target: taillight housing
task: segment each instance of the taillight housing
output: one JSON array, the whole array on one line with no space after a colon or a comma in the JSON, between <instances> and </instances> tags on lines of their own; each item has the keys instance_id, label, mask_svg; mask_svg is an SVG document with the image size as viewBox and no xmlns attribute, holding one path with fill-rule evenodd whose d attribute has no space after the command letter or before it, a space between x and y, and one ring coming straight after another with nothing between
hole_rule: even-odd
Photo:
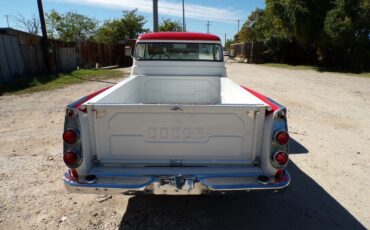
<instances>
[{"instance_id":1,"label":"taillight housing","mask_svg":"<svg viewBox=\"0 0 370 230\"><path fill-rule=\"evenodd\" d=\"M73 144L77 142L79 138L79 134L77 130L71 129L67 129L63 134L63 139L65 143L69 144Z\"/></svg>"},{"instance_id":2,"label":"taillight housing","mask_svg":"<svg viewBox=\"0 0 370 230\"><path fill-rule=\"evenodd\" d=\"M76 116L76 112L73 110L69 108L67 108L66 112L66 116L71 117L72 117Z\"/></svg>"},{"instance_id":3,"label":"taillight housing","mask_svg":"<svg viewBox=\"0 0 370 230\"><path fill-rule=\"evenodd\" d=\"M272 162L274 167L277 168L284 168L287 164L289 160L289 156L287 152L283 151L277 151L272 157Z\"/></svg>"},{"instance_id":4,"label":"taillight housing","mask_svg":"<svg viewBox=\"0 0 370 230\"><path fill-rule=\"evenodd\" d=\"M76 152L72 151L68 151L64 153L63 158L64 163L70 168L75 168L80 164L81 158L80 154Z\"/></svg>"},{"instance_id":5,"label":"taillight housing","mask_svg":"<svg viewBox=\"0 0 370 230\"><path fill-rule=\"evenodd\" d=\"M274 138L276 142L280 145L287 145L289 142L290 137L289 136L288 132L284 131L280 131L276 132L276 133Z\"/></svg>"}]
</instances>

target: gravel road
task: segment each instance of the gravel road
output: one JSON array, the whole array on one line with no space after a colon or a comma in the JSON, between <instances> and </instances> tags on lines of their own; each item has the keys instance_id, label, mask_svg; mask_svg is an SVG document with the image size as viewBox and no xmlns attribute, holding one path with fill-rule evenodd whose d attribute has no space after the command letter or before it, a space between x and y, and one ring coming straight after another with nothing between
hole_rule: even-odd
<instances>
[{"instance_id":1,"label":"gravel road","mask_svg":"<svg viewBox=\"0 0 370 230\"><path fill-rule=\"evenodd\" d=\"M370 79L347 76L342 74L326 73L304 70L291 70L247 64L227 63L228 74L236 82L256 90L283 104L288 108L289 126L292 138L292 154L289 169L293 177L291 186L284 193L272 194L249 193L243 196L201 196L191 197L115 196L100 203L95 195L68 194L64 188L61 178L65 168L61 158L62 146L61 138L65 105L78 98L108 85L100 82L90 82L52 91L23 95L0 96L0 229L272 229L361 229L370 228L370 88Z\"/></svg>"}]
</instances>

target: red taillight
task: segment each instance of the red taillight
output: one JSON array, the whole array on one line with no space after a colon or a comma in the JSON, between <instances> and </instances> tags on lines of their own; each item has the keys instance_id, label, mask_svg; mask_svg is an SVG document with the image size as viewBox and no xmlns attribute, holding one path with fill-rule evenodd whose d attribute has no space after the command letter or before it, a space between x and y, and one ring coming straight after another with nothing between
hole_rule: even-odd
<instances>
[{"instance_id":1,"label":"red taillight","mask_svg":"<svg viewBox=\"0 0 370 230\"><path fill-rule=\"evenodd\" d=\"M76 153L72 151L68 151L64 153L63 158L64 161L67 166L72 168L78 164L80 159L79 155Z\"/></svg>"},{"instance_id":2,"label":"red taillight","mask_svg":"<svg viewBox=\"0 0 370 230\"><path fill-rule=\"evenodd\" d=\"M75 130L71 129L66 130L63 134L63 140L68 144L72 144L76 142L78 138L78 134Z\"/></svg>"},{"instance_id":3,"label":"red taillight","mask_svg":"<svg viewBox=\"0 0 370 230\"><path fill-rule=\"evenodd\" d=\"M274 157L274 161L280 166L286 165L288 163L289 157L287 153L282 151L278 151L280 152L275 153Z\"/></svg>"},{"instance_id":4,"label":"red taillight","mask_svg":"<svg viewBox=\"0 0 370 230\"><path fill-rule=\"evenodd\" d=\"M278 169L275 174L275 178L281 178L284 174L285 171L281 169Z\"/></svg>"},{"instance_id":5,"label":"red taillight","mask_svg":"<svg viewBox=\"0 0 370 230\"><path fill-rule=\"evenodd\" d=\"M78 181L78 174L76 170L74 169L69 169L69 171L70 179L74 181Z\"/></svg>"},{"instance_id":6,"label":"red taillight","mask_svg":"<svg viewBox=\"0 0 370 230\"><path fill-rule=\"evenodd\" d=\"M289 140L289 134L285 131L282 131L278 132L275 136L275 138L276 142L280 144L280 145L284 145L288 144Z\"/></svg>"}]
</instances>

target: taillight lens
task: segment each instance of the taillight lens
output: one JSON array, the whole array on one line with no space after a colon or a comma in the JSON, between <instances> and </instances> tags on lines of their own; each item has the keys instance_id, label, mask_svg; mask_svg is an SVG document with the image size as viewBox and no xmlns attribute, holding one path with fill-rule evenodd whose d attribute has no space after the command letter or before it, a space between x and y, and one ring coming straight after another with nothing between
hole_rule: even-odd
<instances>
[{"instance_id":1,"label":"taillight lens","mask_svg":"<svg viewBox=\"0 0 370 230\"><path fill-rule=\"evenodd\" d=\"M285 131L281 131L277 133L276 132L275 138L276 142L281 145L287 145L288 143L290 138L288 133Z\"/></svg>"},{"instance_id":2,"label":"taillight lens","mask_svg":"<svg viewBox=\"0 0 370 230\"><path fill-rule=\"evenodd\" d=\"M78 153L72 151L68 151L64 153L63 158L64 162L68 167L72 168L78 165L79 161L80 161L80 157Z\"/></svg>"},{"instance_id":3,"label":"taillight lens","mask_svg":"<svg viewBox=\"0 0 370 230\"><path fill-rule=\"evenodd\" d=\"M283 166L287 164L289 159L289 157L287 153L283 151L278 151L280 152L275 153L274 157L273 157L275 162L280 166Z\"/></svg>"},{"instance_id":4,"label":"taillight lens","mask_svg":"<svg viewBox=\"0 0 370 230\"><path fill-rule=\"evenodd\" d=\"M284 174L285 171L282 169L278 169L275 174L275 178L281 178Z\"/></svg>"},{"instance_id":5,"label":"taillight lens","mask_svg":"<svg viewBox=\"0 0 370 230\"><path fill-rule=\"evenodd\" d=\"M70 129L66 130L63 134L63 140L68 144L72 144L76 142L78 140L79 136L77 132L78 131L76 131L72 129Z\"/></svg>"}]
</instances>

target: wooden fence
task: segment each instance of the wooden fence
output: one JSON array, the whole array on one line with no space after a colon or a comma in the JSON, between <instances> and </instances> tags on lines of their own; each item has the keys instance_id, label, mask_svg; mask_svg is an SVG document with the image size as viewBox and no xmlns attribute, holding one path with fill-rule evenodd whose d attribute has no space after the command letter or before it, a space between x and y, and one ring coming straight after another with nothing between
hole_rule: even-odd
<instances>
[{"instance_id":1,"label":"wooden fence","mask_svg":"<svg viewBox=\"0 0 370 230\"><path fill-rule=\"evenodd\" d=\"M125 57L124 52L126 44L109 45L90 42L68 43L56 40L49 40L48 47L48 56L51 67L51 71L55 73L72 71L78 67L83 68L94 68L98 65L99 67L116 65L123 66L128 66L132 65L131 57ZM12 82L16 76L28 76L45 74L47 71L41 45L41 37L12 29L7 28L5 29L0 29L0 84ZM132 45L132 42L127 45Z\"/></svg>"},{"instance_id":2,"label":"wooden fence","mask_svg":"<svg viewBox=\"0 0 370 230\"><path fill-rule=\"evenodd\" d=\"M0 83L6 82L10 82L12 80L12 76L20 75L23 74L24 70L24 66L22 60L22 56L20 48L18 44L17 38L14 36L9 36L0 34Z\"/></svg>"},{"instance_id":3,"label":"wooden fence","mask_svg":"<svg viewBox=\"0 0 370 230\"><path fill-rule=\"evenodd\" d=\"M257 42L250 42L248 43L239 43L231 44L230 49L230 56L234 58L236 60L241 62L254 63L260 63L264 62L264 55L265 47L263 43Z\"/></svg>"}]
</instances>

